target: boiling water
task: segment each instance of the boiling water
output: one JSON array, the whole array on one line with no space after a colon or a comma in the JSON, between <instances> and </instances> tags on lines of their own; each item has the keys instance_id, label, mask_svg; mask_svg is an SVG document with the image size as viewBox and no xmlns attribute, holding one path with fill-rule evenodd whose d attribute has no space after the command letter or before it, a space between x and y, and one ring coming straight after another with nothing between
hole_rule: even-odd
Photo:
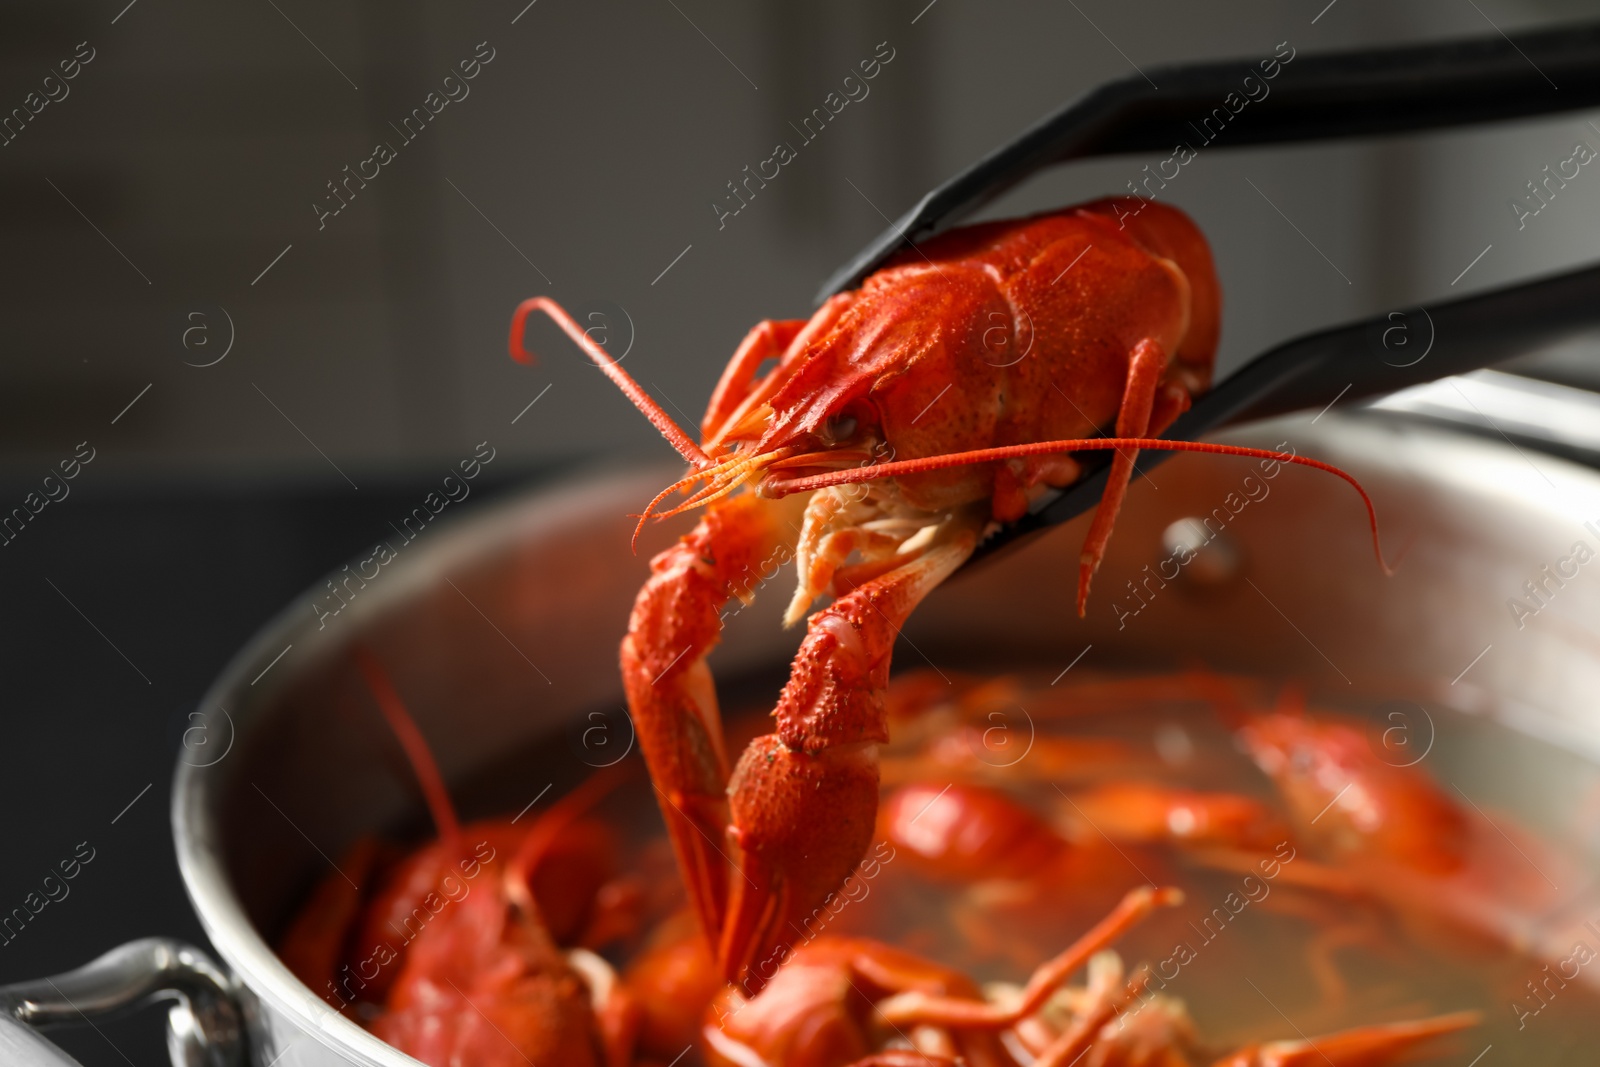
<instances>
[{"instance_id":1,"label":"boiling water","mask_svg":"<svg viewBox=\"0 0 1600 1067\"><path fill-rule=\"evenodd\" d=\"M960 711L946 707L897 726L897 739L883 754L901 781L927 741L966 723L975 727L962 774L1002 788L1101 859L1059 868L1030 885L942 881L907 850L878 845L850 888L796 942L819 932L876 937L966 971L981 981L1025 982L1030 969L1071 942L1127 890L1147 882L1180 886L1188 899L1137 927L1116 946L1126 963L1155 966L1154 988L1185 1003L1207 1050L1224 1051L1247 1042L1313 1036L1346 1027L1470 1009L1482 1012L1483 1025L1440 1043L1435 1063L1590 1065L1600 1059L1600 891L1595 880L1600 806L1600 768L1479 717L1431 704L1312 693L1310 707L1367 722L1373 757L1394 766L1411 765L1495 835L1507 830L1501 863L1529 868L1499 881L1538 889L1495 902L1475 931L1445 917L1445 881L1353 895L1308 889L1297 874L1325 861L1302 837L1245 865L1166 845L1096 842L1073 798L1098 783L1129 779L1251 795L1284 809L1276 787L1241 750L1229 725L1242 707L1268 709L1280 687L1233 682L1236 707L1220 714L1216 688L1181 679L1120 679L1079 670L1065 680L1019 672L1016 685ZM664 835L648 784L639 779L612 798L605 811L631 834L631 855L658 871L666 861ZM764 697L751 701L761 712L729 716L731 749L770 727ZM1114 742L1125 748L1116 758L1060 759L1075 742ZM930 762L911 774L937 790L959 777L949 764ZM519 755L486 781L528 784L530 760ZM461 797L470 810L510 806L491 789ZM1543 929L1540 952L1520 952L1506 941Z\"/></svg>"}]
</instances>

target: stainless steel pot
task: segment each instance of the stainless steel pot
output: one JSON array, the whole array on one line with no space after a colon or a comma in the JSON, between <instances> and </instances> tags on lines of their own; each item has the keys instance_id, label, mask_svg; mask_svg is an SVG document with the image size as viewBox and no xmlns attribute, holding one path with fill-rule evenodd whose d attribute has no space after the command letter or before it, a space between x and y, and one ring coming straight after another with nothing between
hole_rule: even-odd
<instances>
[{"instance_id":1,"label":"stainless steel pot","mask_svg":"<svg viewBox=\"0 0 1600 1067\"><path fill-rule=\"evenodd\" d=\"M197 950L158 941L128 945L70 974L0 990L0 1057L9 1063L71 1063L22 1024L53 1024L170 996L173 1058L177 1064L414 1064L339 1014L292 977L269 947L291 912L355 837L414 815L412 786L381 753L380 733L350 665L349 648L359 639L390 664L451 782L469 781L502 754L542 740L570 758L599 765L627 747L625 718L605 738L568 728L575 719L620 703L614 650L649 555L682 528L652 528L638 557L628 553L629 519L667 472L595 476L509 501L404 547L373 579L309 590L234 658L203 700L205 745L188 745L178 768L173 810L175 848L190 897L224 966L210 965ZM1200 659L1213 666L1478 711L1599 761L1600 581L1575 579L1521 628L1506 601L1581 538L1600 545L1600 474L1538 453L1375 415L1277 419L1231 435L1240 444L1292 448L1342 465L1362 480L1376 500L1389 553L1411 546L1392 580L1378 572L1359 503L1345 486L1316 473L1286 467L1269 480L1253 461L1182 455L1131 493L1085 622L1071 612L1081 522L958 578L913 617L899 663L1066 665L1092 645L1092 665L1156 669ZM783 596L769 593L732 622L713 663L723 677L787 660L797 639L776 624ZM1226 524L1207 563L1156 584L1186 516ZM544 782L524 782L530 800Z\"/></svg>"}]
</instances>

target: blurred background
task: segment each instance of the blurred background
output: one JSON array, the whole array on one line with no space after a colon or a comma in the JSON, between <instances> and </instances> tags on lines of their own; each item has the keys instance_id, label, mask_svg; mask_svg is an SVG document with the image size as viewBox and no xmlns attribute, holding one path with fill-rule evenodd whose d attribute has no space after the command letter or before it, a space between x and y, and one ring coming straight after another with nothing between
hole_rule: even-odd
<instances>
[{"instance_id":1,"label":"blurred background","mask_svg":"<svg viewBox=\"0 0 1600 1067\"><path fill-rule=\"evenodd\" d=\"M378 537L483 441L495 452L472 501L594 461L668 456L653 430L553 327L529 331L537 365L513 364L504 341L519 299L549 293L570 307L683 424L694 425L725 360L755 321L808 315L819 281L931 187L1092 85L1177 62L1521 32L1600 13L1595 2L1512 0L978 3L962 0L734 4L716 0L307 3L303 0L107 0L75 5L14 0L0 9L0 114L30 110L0 129L0 511L22 503L64 459L94 457L0 552L6 740L0 747L0 798L11 817L0 865L0 913L22 903L47 871L86 840L97 852L71 891L0 948L0 982L62 969L129 937L164 932L200 940L173 867L165 807L174 751L202 689L236 647L289 598ZM1278 341L1348 319L1498 285L1592 260L1600 243L1600 172L1586 167L1539 216L1520 220L1510 202L1582 142L1600 152L1600 112L1395 140L1202 153L1162 195L1192 214L1212 240L1226 295L1221 374ZM1049 172L991 205L990 218L1121 192L1152 158L1117 157ZM63 1038L86 1064L165 1062L153 1015ZM813 141L794 127L875 54L881 71ZM785 140L797 157L738 211L728 189ZM1546 359L1540 374L1592 384L1582 351Z\"/></svg>"}]
</instances>

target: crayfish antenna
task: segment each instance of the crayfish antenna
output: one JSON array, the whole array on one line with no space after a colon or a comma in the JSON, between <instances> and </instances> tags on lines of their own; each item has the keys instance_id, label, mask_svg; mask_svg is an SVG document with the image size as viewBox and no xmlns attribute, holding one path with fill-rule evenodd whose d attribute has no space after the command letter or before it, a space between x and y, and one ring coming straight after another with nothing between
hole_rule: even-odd
<instances>
[{"instance_id":1,"label":"crayfish antenna","mask_svg":"<svg viewBox=\"0 0 1600 1067\"><path fill-rule=\"evenodd\" d=\"M439 835L452 853L459 850L460 824L437 764L423 735L405 706L387 673L375 655L362 646L356 646L353 653L357 666L378 706L403 749L417 778Z\"/></svg>"},{"instance_id":2,"label":"crayfish antenna","mask_svg":"<svg viewBox=\"0 0 1600 1067\"><path fill-rule=\"evenodd\" d=\"M790 455L791 449L778 449L766 454L750 456L735 454L720 461L708 461L709 466L697 470L669 486L656 495L638 518L632 540L633 551L637 552L637 541L648 519L665 520L723 498L754 479L773 463ZM673 492L686 489L701 479L708 483L690 495L684 502L664 511L657 512L658 505Z\"/></svg>"},{"instance_id":3,"label":"crayfish antenna","mask_svg":"<svg viewBox=\"0 0 1600 1067\"><path fill-rule=\"evenodd\" d=\"M543 312L560 326L563 330L619 388L683 458L699 470L712 464L704 452L612 357L553 299L546 297L534 297L523 301L514 312L510 333L509 348L511 357L521 363L532 363L532 357L524 347L523 340L527 316L534 311Z\"/></svg>"},{"instance_id":4,"label":"crayfish antenna","mask_svg":"<svg viewBox=\"0 0 1600 1067\"><path fill-rule=\"evenodd\" d=\"M1333 474L1348 483L1359 494L1367 513L1376 560L1385 576L1392 577L1395 572L1383 556L1375 507L1365 490L1353 476L1334 465L1292 453L1217 443L1150 438L1125 438L1104 437L1034 442L905 460L898 460L845 470L791 478L769 478L763 488L770 494L779 495L908 474L1022 457L1084 451L1132 449L1136 450L1193 452L1244 457L1290 463Z\"/></svg>"},{"instance_id":5,"label":"crayfish antenna","mask_svg":"<svg viewBox=\"0 0 1600 1067\"><path fill-rule=\"evenodd\" d=\"M611 794L633 774L634 764L630 762L610 765L587 777L575 788L555 801L545 814L540 816L506 866L504 874L507 898L528 920L543 925L543 919L532 888L535 873L561 835Z\"/></svg>"},{"instance_id":6,"label":"crayfish antenna","mask_svg":"<svg viewBox=\"0 0 1600 1067\"><path fill-rule=\"evenodd\" d=\"M656 508L663 500L674 492L691 485L701 475L697 474L693 474L670 485L658 493L650 502L639 516L630 543L631 550L637 555L637 542L650 518L656 515Z\"/></svg>"}]
</instances>

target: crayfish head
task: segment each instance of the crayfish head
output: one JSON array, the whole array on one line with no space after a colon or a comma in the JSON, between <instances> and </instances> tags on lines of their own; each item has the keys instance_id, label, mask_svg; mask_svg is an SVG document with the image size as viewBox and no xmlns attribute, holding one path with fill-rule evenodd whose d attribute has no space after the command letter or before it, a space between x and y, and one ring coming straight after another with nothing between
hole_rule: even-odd
<instances>
[{"instance_id":1,"label":"crayfish head","mask_svg":"<svg viewBox=\"0 0 1600 1067\"><path fill-rule=\"evenodd\" d=\"M1273 712L1257 717L1238 732L1246 751L1278 787L1302 836L1335 853L1379 854L1417 868L1439 871L1455 869L1470 828L1463 808L1440 789L1424 770L1397 757L1376 730L1342 718Z\"/></svg>"},{"instance_id":2,"label":"crayfish head","mask_svg":"<svg viewBox=\"0 0 1600 1067\"><path fill-rule=\"evenodd\" d=\"M797 587L783 620L788 627L800 621L817 598L827 593L840 595L895 568L919 552L974 524L967 508L930 510L908 498L895 477L863 478L810 491L796 548ZM798 450L773 464L767 482L781 484L784 476L870 468L895 459L895 449L883 436L877 415L864 403L845 404L813 433L786 447Z\"/></svg>"},{"instance_id":3,"label":"crayfish head","mask_svg":"<svg viewBox=\"0 0 1600 1067\"><path fill-rule=\"evenodd\" d=\"M908 500L895 478L872 478L861 471L895 459L895 450L884 437L880 418L871 403L859 398L840 397L824 409L812 412L802 425L789 426L767 405L754 406L742 412L704 443L708 461L660 493L640 517L640 529L650 516L665 519L717 500L747 485L762 496L779 497L805 492L804 516L796 543L797 585L783 620L788 627L803 620L816 599L827 594L841 595L901 565L917 554L982 523L981 502L933 511ZM859 474L848 482L815 490L786 488L794 478L836 472ZM656 510L666 497L679 490L689 495L671 509Z\"/></svg>"},{"instance_id":4,"label":"crayfish head","mask_svg":"<svg viewBox=\"0 0 1600 1067\"><path fill-rule=\"evenodd\" d=\"M870 431L855 411L856 404L820 421L814 429L777 433L778 419L770 405L760 404L740 411L729 423L707 437L702 446L706 459L681 479L660 492L640 517L640 525L652 516L663 520L712 502L750 484L765 495L786 495L765 484L773 473L791 474L796 470L833 470L875 462L872 451L864 450ZM657 510L662 501L675 492L687 493L686 500L669 509Z\"/></svg>"}]
</instances>

